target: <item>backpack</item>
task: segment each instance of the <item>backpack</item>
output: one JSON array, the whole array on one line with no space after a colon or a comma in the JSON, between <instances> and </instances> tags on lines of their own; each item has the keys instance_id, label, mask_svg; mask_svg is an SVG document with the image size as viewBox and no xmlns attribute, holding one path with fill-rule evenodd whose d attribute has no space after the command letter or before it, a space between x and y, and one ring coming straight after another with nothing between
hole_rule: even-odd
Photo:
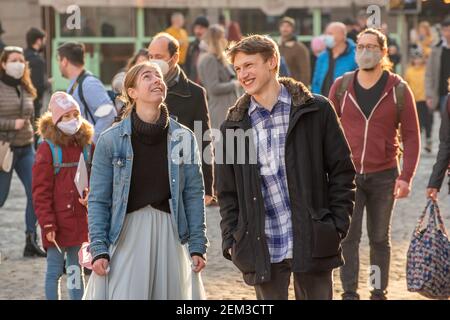
<instances>
[{"instance_id":1,"label":"backpack","mask_svg":"<svg viewBox=\"0 0 450 320\"><path fill-rule=\"evenodd\" d=\"M121 95L119 94L121 93L116 93L115 91L111 90L107 90L107 93L112 102L115 103L116 98Z\"/></svg>"},{"instance_id":2,"label":"backpack","mask_svg":"<svg viewBox=\"0 0 450 320\"><path fill-rule=\"evenodd\" d=\"M77 83L78 89L78 94L82 104L84 105L85 114L83 118L88 119L87 114L92 120L92 122L94 126L96 125L96 121L85 99L83 91L83 87L82 85L85 79L90 76L95 77L91 72L87 71L83 71L78 78L75 83ZM107 90L107 93L113 104L114 105L115 104L115 100L116 98L119 94L111 90ZM71 90L70 94L73 94L75 84Z\"/></svg>"},{"instance_id":3,"label":"backpack","mask_svg":"<svg viewBox=\"0 0 450 320\"><path fill-rule=\"evenodd\" d=\"M401 133L401 115L404 108L405 100L405 93L407 86L406 82L402 80L394 87L394 97L396 104L396 114L397 132L397 136L400 144L402 140ZM354 77L355 73L356 72L352 71L344 74L341 81L339 86L337 89L335 94L338 101L339 107L340 108L342 100L344 94L347 90L350 84ZM403 149L399 146L400 154L403 154Z\"/></svg>"},{"instance_id":4,"label":"backpack","mask_svg":"<svg viewBox=\"0 0 450 320\"><path fill-rule=\"evenodd\" d=\"M62 162L62 148L58 145L55 144L46 138L44 141L46 141L50 147L52 155L54 172L54 176L58 174L61 168L65 168L76 167L78 166L78 162L66 163ZM92 145L88 144L83 147L83 153L85 162L86 162L88 172L89 174L92 162Z\"/></svg>"}]
</instances>

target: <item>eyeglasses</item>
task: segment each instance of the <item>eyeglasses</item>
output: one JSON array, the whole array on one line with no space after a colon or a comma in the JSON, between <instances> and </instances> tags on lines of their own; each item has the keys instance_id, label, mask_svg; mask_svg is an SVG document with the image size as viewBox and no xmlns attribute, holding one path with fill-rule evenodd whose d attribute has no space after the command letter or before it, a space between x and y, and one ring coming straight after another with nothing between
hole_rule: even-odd
<instances>
[{"instance_id":1,"label":"eyeglasses","mask_svg":"<svg viewBox=\"0 0 450 320\"><path fill-rule=\"evenodd\" d=\"M366 49L370 51L373 51L380 48L380 46L379 45L369 44L366 45L358 44L356 48L357 48L357 51L364 51L362 50Z\"/></svg>"},{"instance_id":2,"label":"eyeglasses","mask_svg":"<svg viewBox=\"0 0 450 320\"><path fill-rule=\"evenodd\" d=\"M23 54L23 48L16 46L8 46L4 47L3 51L6 52L15 52Z\"/></svg>"}]
</instances>

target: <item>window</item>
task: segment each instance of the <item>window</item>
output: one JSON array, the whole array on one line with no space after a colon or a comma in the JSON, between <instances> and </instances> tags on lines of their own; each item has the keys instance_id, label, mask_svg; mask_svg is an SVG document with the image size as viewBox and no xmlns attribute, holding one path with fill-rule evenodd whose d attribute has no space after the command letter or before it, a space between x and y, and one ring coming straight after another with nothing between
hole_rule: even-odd
<instances>
[{"instance_id":1,"label":"window","mask_svg":"<svg viewBox=\"0 0 450 320\"><path fill-rule=\"evenodd\" d=\"M255 33L258 33L274 35L278 35L278 23L282 17L287 16L293 18L296 22L296 28L295 33L298 35L313 35L313 17L312 12L308 9L288 9L282 16L267 16L262 10L256 9L231 9L230 13L232 21L240 21L241 30L243 35Z\"/></svg>"},{"instance_id":2,"label":"window","mask_svg":"<svg viewBox=\"0 0 450 320\"><path fill-rule=\"evenodd\" d=\"M136 32L135 13L135 8L117 8L95 7L81 7L81 29L70 30L66 27L66 22L69 15L65 14L61 14L60 23L61 36L64 37L134 37Z\"/></svg>"},{"instance_id":3,"label":"window","mask_svg":"<svg viewBox=\"0 0 450 320\"><path fill-rule=\"evenodd\" d=\"M150 8L146 8L144 12L145 19L144 27L145 25L145 36L152 37L158 33L166 30L171 24L170 20L171 16L174 12L181 12L185 17L185 24L184 28L189 32L190 21L188 15L189 9L170 9Z\"/></svg>"}]
</instances>

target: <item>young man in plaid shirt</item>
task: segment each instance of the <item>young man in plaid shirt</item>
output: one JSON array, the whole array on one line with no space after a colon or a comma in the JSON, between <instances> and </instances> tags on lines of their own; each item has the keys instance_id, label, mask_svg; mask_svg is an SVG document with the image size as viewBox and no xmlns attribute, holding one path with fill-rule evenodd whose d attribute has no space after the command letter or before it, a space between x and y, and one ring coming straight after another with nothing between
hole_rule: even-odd
<instances>
[{"instance_id":1,"label":"young man in plaid shirt","mask_svg":"<svg viewBox=\"0 0 450 320\"><path fill-rule=\"evenodd\" d=\"M221 128L221 152L216 151L216 155L223 152L223 159L216 157L217 179L224 256L232 261L240 269L247 284L255 286L257 299L287 299L290 277L293 272L296 299L332 299L332 270L343 264L340 245L348 230L354 202L354 182L355 171L348 146L334 109L326 98L313 94L301 83L289 78L278 78L280 56L275 42L268 37L255 35L243 39L230 49L228 54L240 82L246 93L229 110L227 118Z\"/></svg>"}]
</instances>

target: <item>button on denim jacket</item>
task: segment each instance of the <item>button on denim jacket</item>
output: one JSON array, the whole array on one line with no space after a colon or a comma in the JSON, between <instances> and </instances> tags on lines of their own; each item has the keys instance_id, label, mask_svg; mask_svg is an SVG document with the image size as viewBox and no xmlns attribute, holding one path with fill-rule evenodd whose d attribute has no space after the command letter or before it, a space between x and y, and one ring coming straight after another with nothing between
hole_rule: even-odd
<instances>
[{"instance_id":1,"label":"button on denim jacket","mask_svg":"<svg viewBox=\"0 0 450 320\"><path fill-rule=\"evenodd\" d=\"M121 122L102 133L97 143L93 158L90 183L90 191L88 203L88 214L90 242L89 250L93 258L101 254L111 254L110 249L117 242L124 223L129 194L133 160L133 153L131 139L131 118L127 117ZM204 185L201 167L201 161L195 137L192 131L170 118L168 134L168 161L171 197L169 201L172 223L178 234L179 240L182 244L188 243L189 252L206 253L207 244L204 199Z\"/></svg>"}]
</instances>

